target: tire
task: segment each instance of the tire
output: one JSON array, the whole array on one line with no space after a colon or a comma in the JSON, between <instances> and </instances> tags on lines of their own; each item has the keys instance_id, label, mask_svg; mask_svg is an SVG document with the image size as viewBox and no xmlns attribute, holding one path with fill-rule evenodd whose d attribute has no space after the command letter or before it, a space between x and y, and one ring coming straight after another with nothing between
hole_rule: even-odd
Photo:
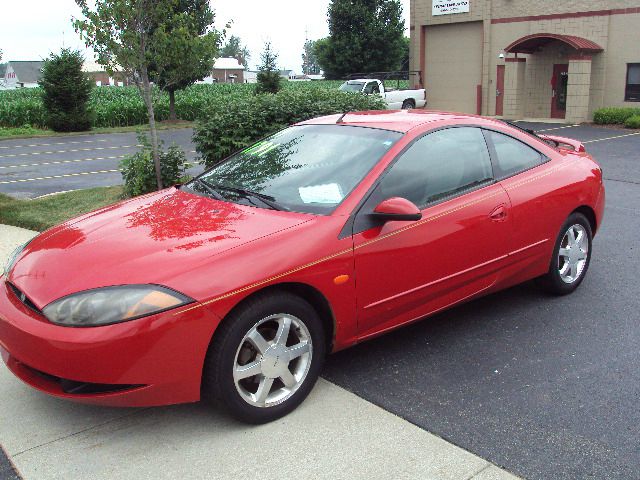
<instances>
[{"instance_id":1,"label":"tire","mask_svg":"<svg viewBox=\"0 0 640 480\"><path fill-rule=\"evenodd\" d=\"M235 310L222 322L214 336L206 357L203 371L202 398L226 409L232 416L245 423L260 424L270 422L286 415L295 409L311 391L323 366L326 353L326 337L320 317L313 307L302 298L288 293L270 293L252 298ZM289 324L289 334L285 337L282 333Z\"/></svg>"},{"instance_id":2,"label":"tire","mask_svg":"<svg viewBox=\"0 0 640 480\"><path fill-rule=\"evenodd\" d=\"M404 110L409 110L415 108L415 103L411 100L405 100L403 103L401 108Z\"/></svg>"},{"instance_id":3,"label":"tire","mask_svg":"<svg viewBox=\"0 0 640 480\"><path fill-rule=\"evenodd\" d=\"M590 223L585 216L579 213L572 213L560 229L554 248L548 272L544 276L539 278L537 283L548 292L557 295L566 295L577 289L584 279L589 267L592 250L592 231Z\"/></svg>"}]
</instances>

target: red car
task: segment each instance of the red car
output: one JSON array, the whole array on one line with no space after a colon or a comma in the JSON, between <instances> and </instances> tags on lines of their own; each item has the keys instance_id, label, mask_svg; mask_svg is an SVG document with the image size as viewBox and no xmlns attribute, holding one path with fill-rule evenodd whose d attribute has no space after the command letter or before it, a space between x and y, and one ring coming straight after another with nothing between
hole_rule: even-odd
<instances>
[{"instance_id":1,"label":"red car","mask_svg":"<svg viewBox=\"0 0 640 480\"><path fill-rule=\"evenodd\" d=\"M497 120L468 115L413 110L396 112L367 112L323 117L292 126L225 160L187 184L129 200L89 213L42 233L13 254L0 281L0 351L10 370L26 383L49 394L83 402L119 406L149 406L213 399L243 421L261 423L283 416L301 403L316 381L327 353L340 350L460 303L535 278L556 295L570 293L582 282L589 266L592 238L602 221L605 198L601 170L578 141L559 137L539 136Z\"/></svg>"}]
</instances>

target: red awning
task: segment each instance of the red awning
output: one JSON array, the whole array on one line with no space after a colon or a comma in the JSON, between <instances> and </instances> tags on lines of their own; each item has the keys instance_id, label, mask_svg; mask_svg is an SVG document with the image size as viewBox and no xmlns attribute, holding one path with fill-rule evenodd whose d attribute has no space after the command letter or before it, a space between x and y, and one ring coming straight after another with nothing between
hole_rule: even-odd
<instances>
[{"instance_id":1,"label":"red awning","mask_svg":"<svg viewBox=\"0 0 640 480\"><path fill-rule=\"evenodd\" d=\"M602 47L590 40L581 37L566 35L546 33L539 33L523 37L510 44L504 51L508 53L534 53L547 44L553 41L559 41L568 45L574 49L579 53L594 53L603 51Z\"/></svg>"}]
</instances>

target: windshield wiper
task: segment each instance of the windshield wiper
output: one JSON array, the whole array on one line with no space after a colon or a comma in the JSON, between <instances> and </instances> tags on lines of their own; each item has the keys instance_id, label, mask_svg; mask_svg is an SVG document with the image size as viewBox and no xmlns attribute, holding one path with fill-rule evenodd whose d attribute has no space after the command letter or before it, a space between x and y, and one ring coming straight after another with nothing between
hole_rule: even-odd
<instances>
[{"instance_id":1,"label":"windshield wiper","mask_svg":"<svg viewBox=\"0 0 640 480\"><path fill-rule=\"evenodd\" d=\"M238 187L234 187L226 185L215 184L209 184L210 187L217 189L229 191L239 194L245 197L253 197L258 199L262 202L270 207L275 210L284 211L289 211L288 208L280 204L276 201L274 197L257 192L242 188Z\"/></svg>"},{"instance_id":2,"label":"windshield wiper","mask_svg":"<svg viewBox=\"0 0 640 480\"><path fill-rule=\"evenodd\" d=\"M196 178L192 181L202 186L206 192L210 194L213 197L219 200L224 200L224 198L221 194L217 192L216 187L207 181L200 178Z\"/></svg>"}]
</instances>

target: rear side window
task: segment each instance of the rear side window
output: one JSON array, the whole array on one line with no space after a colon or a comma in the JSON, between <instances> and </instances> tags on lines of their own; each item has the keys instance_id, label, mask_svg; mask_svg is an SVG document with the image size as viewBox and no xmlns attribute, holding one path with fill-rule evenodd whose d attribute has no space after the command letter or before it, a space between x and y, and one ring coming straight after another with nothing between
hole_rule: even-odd
<instances>
[{"instance_id":1,"label":"rear side window","mask_svg":"<svg viewBox=\"0 0 640 480\"><path fill-rule=\"evenodd\" d=\"M494 131L484 131L493 145L496 156L495 162L496 178L501 179L508 177L527 170L543 163L546 159L541 153L522 142L511 137Z\"/></svg>"},{"instance_id":2,"label":"rear side window","mask_svg":"<svg viewBox=\"0 0 640 480\"><path fill-rule=\"evenodd\" d=\"M380 201L395 196L407 198L421 208L433 203L454 197L478 186L493 181L491 161L482 131L478 128L470 127L459 127L440 130L429 134L416 141L396 162L381 181L376 193L376 199Z\"/></svg>"}]
</instances>

